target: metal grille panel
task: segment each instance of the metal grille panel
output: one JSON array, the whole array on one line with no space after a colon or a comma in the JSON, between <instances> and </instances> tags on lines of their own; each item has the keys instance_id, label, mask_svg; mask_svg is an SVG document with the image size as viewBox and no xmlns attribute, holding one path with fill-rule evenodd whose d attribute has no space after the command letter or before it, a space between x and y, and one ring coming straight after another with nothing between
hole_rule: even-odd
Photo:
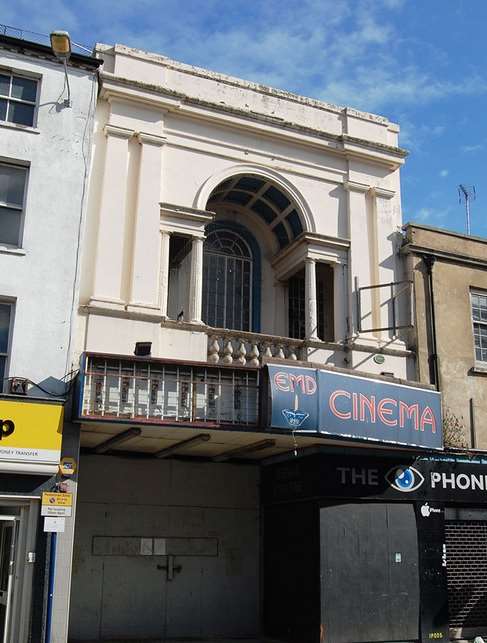
<instances>
[{"instance_id":1,"label":"metal grille panel","mask_svg":"<svg viewBox=\"0 0 487 643\"><path fill-rule=\"evenodd\" d=\"M259 374L256 370L217 368L146 361L96 356L87 354L82 387L81 417L165 422L207 422L219 424L256 425L258 420Z\"/></svg>"},{"instance_id":2,"label":"metal grille panel","mask_svg":"<svg viewBox=\"0 0 487 643\"><path fill-rule=\"evenodd\" d=\"M462 521L447 521L445 525L447 557L447 572L449 603L449 613L450 627L460 628L479 627L487 627L487 521Z\"/></svg>"}]
</instances>

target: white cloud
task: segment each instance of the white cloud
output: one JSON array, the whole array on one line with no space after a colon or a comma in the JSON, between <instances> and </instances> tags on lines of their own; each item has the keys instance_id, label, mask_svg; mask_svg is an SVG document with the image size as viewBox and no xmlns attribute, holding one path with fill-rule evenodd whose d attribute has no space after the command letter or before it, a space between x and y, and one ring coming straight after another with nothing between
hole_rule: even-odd
<instances>
[{"instance_id":1,"label":"white cloud","mask_svg":"<svg viewBox=\"0 0 487 643\"><path fill-rule=\"evenodd\" d=\"M457 82L442 77L427 64L418 63L409 50L427 50L431 59L431 45L406 39L396 24L406 3L402 0L270 0L260 3L243 0L129 0L47 0L35 3L30 0L0 0L0 12L5 22L43 32L56 28L69 28L75 41L90 45L97 41L112 43L117 42L164 54L194 64L342 104L346 104L366 110L383 110L399 104L403 106L422 104L457 95L474 95L487 91L487 84L484 78L474 73Z\"/></svg>"},{"instance_id":2,"label":"white cloud","mask_svg":"<svg viewBox=\"0 0 487 643\"><path fill-rule=\"evenodd\" d=\"M442 178L446 178L449 174L449 170L447 169L443 169L439 172L439 176Z\"/></svg>"},{"instance_id":3,"label":"white cloud","mask_svg":"<svg viewBox=\"0 0 487 643\"><path fill-rule=\"evenodd\" d=\"M450 206L441 209L434 207L424 207L419 209L416 213L409 217L409 222L423 223L429 225L440 227L445 227L448 218L452 212L452 208Z\"/></svg>"},{"instance_id":4,"label":"white cloud","mask_svg":"<svg viewBox=\"0 0 487 643\"><path fill-rule=\"evenodd\" d=\"M465 145L461 147L462 152L469 153L480 151L484 149L484 145L482 144L474 144L472 145Z\"/></svg>"}]
</instances>

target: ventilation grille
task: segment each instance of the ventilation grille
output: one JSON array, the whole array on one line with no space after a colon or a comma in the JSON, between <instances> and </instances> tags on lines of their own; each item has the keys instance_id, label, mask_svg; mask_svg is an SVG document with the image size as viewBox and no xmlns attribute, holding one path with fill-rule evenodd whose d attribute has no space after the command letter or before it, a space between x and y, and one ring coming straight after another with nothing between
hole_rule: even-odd
<instances>
[{"instance_id":1,"label":"ventilation grille","mask_svg":"<svg viewBox=\"0 0 487 643\"><path fill-rule=\"evenodd\" d=\"M445 526L446 534L447 564L447 572L450 627L466 628L471 627L487 627L487 522L481 521L447 521Z\"/></svg>"}]
</instances>

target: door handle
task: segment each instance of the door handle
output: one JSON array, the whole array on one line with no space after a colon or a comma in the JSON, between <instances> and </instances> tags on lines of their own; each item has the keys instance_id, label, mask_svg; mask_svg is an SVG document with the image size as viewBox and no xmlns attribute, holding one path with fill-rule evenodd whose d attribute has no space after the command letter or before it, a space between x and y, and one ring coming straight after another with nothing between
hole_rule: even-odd
<instances>
[{"instance_id":1,"label":"door handle","mask_svg":"<svg viewBox=\"0 0 487 643\"><path fill-rule=\"evenodd\" d=\"M182 569L182 565L174 565L174 555L167 555L167 564L165 565L158 564L157 567L158 570L167 570L167 580L172 581L174 577L175 573L179 573Z\"/></svg>"}]
</instances>

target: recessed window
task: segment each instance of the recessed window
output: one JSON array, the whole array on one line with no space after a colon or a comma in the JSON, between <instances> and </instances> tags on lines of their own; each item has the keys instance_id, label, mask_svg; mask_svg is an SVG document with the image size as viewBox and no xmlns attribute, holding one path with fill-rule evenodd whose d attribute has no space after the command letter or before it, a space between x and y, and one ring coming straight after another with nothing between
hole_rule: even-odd
<instances>
[{"instance_id":1,"label":"recessed window","mask_svg":"<svg viewBox=\"0 0 487 643\"><path fill-rule=\"evenodd\" d=\"M317 334L319 339L323 341L334 341L333 268L327 264L318 262L316 266L317 321ZM306 335L305 323L306 307L305 271L302 269L290 278L288 282L288 330L290 338L305 339Z\"/></svg>"},{"instance_id":2,"label":"recessed window","mask_svg":"<svg viewBox=\"0 0 487 643\"><path fill-rule=\"evenodd\" d=\"M476 361L487 363L487 294L471 292L471 298L472 316L474 337L475 353Z\"/></svg>"},{"instance_id":3,"label":"recessed window","mask_svg":"<svg viewBox=\"0 0 487 643\"><path fill-rule=\"evenodd\" d=\"M253 277L253 255L248 243L238 234L228 229L218 229L209 233L206 239L204 249L203 292L203 320L210 326L237 330L250 331L252 314L251 308Z\"/></svg>"},{"instance_id":4,"label":"recessed window","mask_svg":"<svg viewBox=\"0 0 487 643\"><path fill-rule=\"evenodd\" d=\"M8 303L0 303L0 392L3 391L6 374L6 368L8 356L11 315L12 304Z\"/></svg>"},{"instance_id":5,"label":"recessed window","mask_svg":"<svg viewBox=\"0 0 487 643\"><path fill-rule=\"evenodd\" d=\"M0 72L0 121L4 121L21 125L30 126L34 125L36 101L37 97L37 88L38 84L36 80L22 76L20 76L10 73Z\"/></svg>"},{"instance_id":6,"label":"recessed window","mask_svg":"<svg viewBox=\"0 0 487 643\"><path fill-rule=\"evenodd\" d=\"M27 175L27 168L8 164L0 163L0 244L8 245L17 247L20 246L20 240L24 202L24 198Z\"/></svg>"}]
</instances>

